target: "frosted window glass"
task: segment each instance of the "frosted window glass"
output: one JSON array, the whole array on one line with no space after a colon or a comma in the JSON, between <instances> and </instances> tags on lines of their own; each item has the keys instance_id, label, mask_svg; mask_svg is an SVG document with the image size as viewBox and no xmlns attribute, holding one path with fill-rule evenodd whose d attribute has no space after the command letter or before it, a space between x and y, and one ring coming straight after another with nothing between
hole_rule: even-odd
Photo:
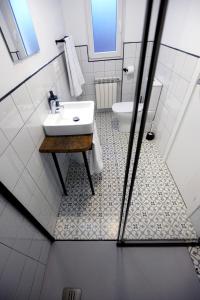
<instances>
[{"instance_id":1,"label":"frosted window glass","mask_svg":"<svg viewBox=\"0 0 200 300\"><path fill-rule=\"evenodd\" d=\"M28 56L29 55L30 55L38 51L39 51L39 47L37 39L35 33L32 21L27 2L27 0L10 0L10 3L16 20L26 51Z\"/></svg>"},{"instance_id":2,"label":"frosted window glass","mask_svg":"<svg viewBox=\"0 0 200 300\"><path fill-rule=\"evenodd\" d=\"M94 51L97 52L103 52L116 51L116 42L117 20L117 0L91 0L92 8L92 17L93 31L94 47Z\"/></svg>"}]
</instances>

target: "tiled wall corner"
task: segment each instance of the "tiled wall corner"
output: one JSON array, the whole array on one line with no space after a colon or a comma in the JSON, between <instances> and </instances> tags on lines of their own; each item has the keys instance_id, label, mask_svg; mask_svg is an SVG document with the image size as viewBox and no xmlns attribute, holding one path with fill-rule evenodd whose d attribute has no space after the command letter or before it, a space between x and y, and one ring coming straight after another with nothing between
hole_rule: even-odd
<instances>
[{"instance_id":1,"label":"tiled wall corner","mask_svg":"<svg viewBox=\"0 0 200 300\"><path fill-rule=\"evenodd\" d=\"M156 136L161 155L164 155L171 135L177 120L178 115L180 111L186 94L191 84L191 79L197 65L198 58L193 56L171 48L161 45L158 61L156 73L156 78L162 82L163 86L154 126L156 132Z\"/></svg>"},{"instance_id":2,"label":"tiled wall corner","mask_svg":"<svg viewBox=\"0 0 200 300\"><path fill-rule=\"evenodd\" d=\"M49 90L53 89L62 101L69 101L70 99L63 54L37 73L17 89L5 99L0 102L0 135L1 139L0 154L0 179L7 187L19 200L45 227L49 232L53 234L57 215L61 199L61 194L62 190L50 154L39 154L39 147L44 137L44 133L42 125L49 111L47 99ZM62 174L66 177L68 166L68 160L66 155L59 154L58 157L60 163Z\"/></svg>"},{"instance_id":3,"label":"tiled wall corner","mask_svg":"<svg viewBox=\"0 0 200 300\"><path fill-rule=\"evenodd\" d=\"M95 89L95 85L94 82L95 78L108 77L118 77L122 80L122 59L108 59L104 61L89 61L87 49L87 46L77 46L76 49L78 57L83 74L86 83L84 87L83 93L84 94L78 98L81 100L92 100L96 101ZM119 83L118 86L118 91L117 95L118 95L117 101L121 101L121 83Z\"/></svg>"},{"instance_id":4,"label":"tiled wall corner","mask_svg":"<svg viewBox=\"0 0 200 300\"><path fill-rule=\"evenodd\" d=\"M141 43L140 42L136 43L132 43L130 42L128 43L124 43L124 55L123 68L127 68L129 66L134 66L134 74L132 75L127 75L124 71L123 74L122 97L122 101L134 101L136 82L138 72L139 60L139 59L141 47ZM150 59L152 48L153 43L152 42L148 42L147 48L147 52L145 64L144 76L147 77L147 74L149 66Z\"/></svg>"},{"instance_id":5,"label":"tiled wall corner","mask_svg":"<svg viewBox=\"0 0 200 300\"><path fill-rule=\"evenodd\" d=\"M132 75L128 75L124 72L123 71L123 76L122 95L122 101L133 101L134 96L135 92L135 87L137 75L137 71L138 67L139 57L140 43L124 43L124 53L123 68L127 68L129 66L134 66L134 74Z\"/></svg>"},{"instance_id":6,"label":"tiled wall corner","mask_svg":"<svg viewBox=\"0 0 200 300\"><path fill-rule=\"evenodd\" d=\"M117 101L132 101L135 93L135 86L136 82L140 51L141 47L141 43L136 43L124 43L124 51L122 59L107 59L103 61L89 61L87 46L77 46L76 49L78 57L83 73L86 83L84 88L83 95L78 99L83 100L96 100L94 80L95 78L108 77L119 77L121 81L118 85ZM127 67L132 64L135 68L134 75L128 76L123 72L122 73L122 69ZM152 47L152 43L148 42L147 59L148 61L150 56Z\"/></svg>"},{"instance_id":7,"label":"tiled wall corner","mask_svg":"<svg viewBox=\"0 0 200 300\"><path fill-rule=\"evenodd\" d=\"M8 202L1 194L0 197L0 299L18 299L22 300L33 299L39 299L46 265L51 244L39 231L10 204Z\"/></svg>"}]
</instances>

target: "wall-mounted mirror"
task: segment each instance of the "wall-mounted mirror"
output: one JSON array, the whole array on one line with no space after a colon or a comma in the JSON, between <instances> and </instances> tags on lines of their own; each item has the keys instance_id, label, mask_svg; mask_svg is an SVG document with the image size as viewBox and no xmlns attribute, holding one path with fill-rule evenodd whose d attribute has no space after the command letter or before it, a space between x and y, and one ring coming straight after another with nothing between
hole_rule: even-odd
<instances>
[{"instance_id":1,"label":"wall-mounted mirror","mask_svg":"<svg viewBox=\"0 0 200 300\"><path fill-rule=\"evenodd\" d=\"M37 39L33 25L31 16L29 10L27 0L0 0L0 31L10 55L13 61L17 62L39 51L39 47Z\"/></svg>"}]
</instances>

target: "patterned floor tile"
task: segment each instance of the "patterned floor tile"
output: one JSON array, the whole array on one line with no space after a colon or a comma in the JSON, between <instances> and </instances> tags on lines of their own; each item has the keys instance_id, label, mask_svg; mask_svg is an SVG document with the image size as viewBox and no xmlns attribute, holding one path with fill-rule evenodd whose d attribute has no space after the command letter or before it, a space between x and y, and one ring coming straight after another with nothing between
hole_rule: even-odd
<instances>
[{"instance_id":1,"label":"patterned floor tile","mask_svg":"<svg viewBox=\"0 0 200 300\"><path fill-rule=\"evenodd\" d=\"M189 250L190 255L193 263L194 265L195 270L200 281L200 246L196 247L190 247Z\"/></svg>"},{"instance_id":2,"label":"patterned floor tile","mask_svg":"<svg viewBox=\"0 0 200 300\"><path fill-rule=\"evenodd\" d=\"M121 203L128 145L129 134L119 132L118 127L118 123L113 113L110 112L96 113L96 122L103 153L104 168L101 175L93 175L93 182L95 190L95 196L92 196L83 164L79 165L76 161L71 161L68 175L66 185L69 192L69 196L63 198L60 208L58 219L55 231L55 237L58 239L115 239L117 235ZM196 239L196 233L190 221L187 217L186 207L167 167L161 158L155 141L148 141L144 139L142 146L141 152L135 184L132 196L130 209L125 236L128 239ZM133 146L132 161L133 159L136 146L136 141ZM130 165L132 170L133 164Z\"/></svg>"}]
</instances>

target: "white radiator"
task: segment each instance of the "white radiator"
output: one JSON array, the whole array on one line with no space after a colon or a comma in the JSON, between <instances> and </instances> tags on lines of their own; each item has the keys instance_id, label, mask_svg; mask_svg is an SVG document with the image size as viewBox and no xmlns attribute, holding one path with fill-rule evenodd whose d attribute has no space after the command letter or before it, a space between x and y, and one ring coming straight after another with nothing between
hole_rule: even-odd
<instances>
[{"instance_id":1,"label":"white radiator","mask_svg":"<svg viewBox=\"0 0 200 300\"><path fill-rule=\"evenodd\" d=\"M117 102L117 85L120 80L121 79L117 77L114 77L110 78L97 78L95 79L96 97L97 109L111 108L113 103Z\"/></svg>"}]
</instances>

